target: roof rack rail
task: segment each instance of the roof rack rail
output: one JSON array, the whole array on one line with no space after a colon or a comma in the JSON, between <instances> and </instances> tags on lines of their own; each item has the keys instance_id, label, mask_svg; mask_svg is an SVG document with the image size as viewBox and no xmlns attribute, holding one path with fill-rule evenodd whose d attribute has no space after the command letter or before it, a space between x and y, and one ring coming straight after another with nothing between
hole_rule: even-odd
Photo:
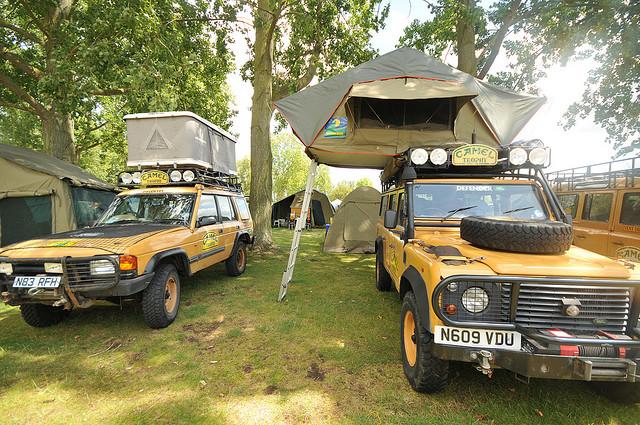
<instances>
[{"instance_id":1,"label":"roof rack rail","mask_svg":"<svg viewBox=\"0 0 640 425\"><path fill-rule=\"evenodd\" d=\"M237 176L224 173L201 167L190 167L157 167L127 171L120 173L118 180L118 186L128 188L134 188L152 186L193 186L197 184L224 189L230 191L240 193L242 192L242 187L238 180ZM163 173L166 180L161 183L144 184L144 173L158 171ZM187 181L184 177L186 172L192 172L193 178ZM173 180L171 174L176 171L180 172L178 180ZM122 177L128 174L127 178Z\"/></svg>"},{"instance_id":2,"label":"roof rack rail","mask_svg":"<svg viewBox=\"0 0 640 425\"><path fill-rule=\"evenodd\" d=\"M554 191L568 191L584 189L602 189L640 187L640 156L629 158L621 159L578 167L547 173L547 178Z\"/></svg>"}]
</instances>

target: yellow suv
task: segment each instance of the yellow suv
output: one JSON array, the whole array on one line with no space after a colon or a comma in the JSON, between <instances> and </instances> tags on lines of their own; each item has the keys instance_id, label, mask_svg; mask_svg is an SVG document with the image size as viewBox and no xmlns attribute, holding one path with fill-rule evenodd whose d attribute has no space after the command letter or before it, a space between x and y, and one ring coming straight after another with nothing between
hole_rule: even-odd
<instances>
[{"instance_id":1,"label":"yellow suv","mask_svg":"<svg viewBox=\"0 0 640 425\"><path fill-rule=\"evenodd\" d=\"M2 300L11 305L20 306L22 317L31 326L42 327L60 323L72 309L89 307L97 300L120 302L124 299L133 299L141 301L144 320L151 328L163 328L172 323L177 316L180 300L180 278L224 261L228 275L237 276L245 271L247 259L247 246L253 243L251 215L240 187L229 177L198 169L155 169L146 171L126 172L119 175L121 186L130 187L118 195L95 226L10 245L0 250L0 289Z\"/></svg>"},{"instance_id":2,"label":"yellow suv","mask_svg":"<svg viewBox=\"0 0 640 425\"><path fill-rule=\"evenodd\" d=\"M606 395L620 401L640 402L640 280L640 273L628 263L622 263L571 245L572 235L571 217L565 214L541 171L548 160L548 151L542 146L525 144L496 149L492 147L472 144L454 148L412 148L385 169L376 244L376 287L380 291L397 290L402 301L400 321L403 368L409 382L416 391L431 392L443 390L447 384L450 361L470 362L485 376L500 368L514 372L519 379L542 378L590 381Z\"/></svg>"},{"instance_id":3,"label":"yellow suv","mask_svg":"<svg viewBox=\"0 0 640 425\"><path fill-rule=\"evenodd\" d=\"M614 258L640 263L640 157L597 164L549 173L547 177L565 211L573 217L574 229L574 245Z\"/></svg>"}]
</instances>

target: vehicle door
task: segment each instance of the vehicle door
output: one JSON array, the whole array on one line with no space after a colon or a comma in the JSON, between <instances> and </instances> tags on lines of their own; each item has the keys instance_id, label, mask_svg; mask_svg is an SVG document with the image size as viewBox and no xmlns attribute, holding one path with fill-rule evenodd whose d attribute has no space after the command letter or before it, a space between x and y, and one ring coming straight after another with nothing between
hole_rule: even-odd
<instances>
[{"instance_id":1,"label":"vehicle door","mask_svg":"<svg viewBox=\"0 0 640 425\"><path fill-rule=\"evenodd\" d=\"M236 235L241 226L241 221L239 221L237 213L229 196L225 195L216 195L216 198L220 219L222 226L222 232L220 242L221 246L224 246L224 259L228 258L231 254L235 241Z\"/></svg>"},{"instance_id":2,"label":"vehicle door","mask_svg":"<svg viewBox=\"0 0 640 425\"><path fill-rule=\"evenodd\" d=\"M225 259L224 246L222 242L223 230L223 224L220 220L215 195L211 194L202 193L200 197L196 218L195 230L193 235L189 254L191 261L191 267L193 272L204 269Z\"/></svg>"},{"instance_id":3,"label":"vehicle door","mask_svg":"<svg viewBox=\"0 0 640 425\"><path fill-rule=\"evenodd\" d=\"M403 244L404 229L397 213L401 202L404 202L404 194L400 190L389 194L389 199L388 210L396 211L396 222L394 227L388 230L385 235L385 244L384 248L385 256L385 265L394 282L399 282L399 277L402 273L401 261L402 261Z\"/></svg>"},{"instance_id":4,"label":"vehicle door","mask_svg":"<svg viewBox=\"0 0 640 425\"><path fill-rule=\"evenodd\" d=\"M574 237L573 244L578 246L578 242L583 240L575 237L576 229L580 227L580 223L581 221L578 215L578 209L580 201L580 195L577 193L563 193L557 195L559 201L565 213L571 216L573 220L574 233Z\"/></svg>"},{"instance_id":5,"label":"vehicle door","mask_svg":"<svg viewBox=\"0 0 640 425\"><path fill-rule=\"evenodd\" d=\"M614 211L613 229L609 236L608 255L613 258L623 258L631 261L640 262L640 189L629 189L627 190L620 190L617 195L616 207Z\"/></svg>"},{"instance_id":6,"label":"vehicle door","mask_svg":"<svg viewBox=\"0 0 640 425\"><path fill-rule=\"evenodd\" d=\"M608 255L608 249L609 233L611 229L615 191L610 190L608 191L600 191L585 193L584 198L580 222L574 228L574 241L576 245L594 252L604 255Z\"/></svg>"}]
</instances>

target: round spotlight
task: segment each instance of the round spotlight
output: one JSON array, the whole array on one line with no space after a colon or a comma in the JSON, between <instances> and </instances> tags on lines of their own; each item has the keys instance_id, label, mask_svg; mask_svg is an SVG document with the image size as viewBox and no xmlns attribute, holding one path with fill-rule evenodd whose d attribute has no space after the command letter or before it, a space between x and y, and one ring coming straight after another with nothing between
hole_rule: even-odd
<instances>
[{"instance_id":1,"label":"round spotlight","mask_svg":"<svg viewBox=\"0 0 640 425\"><path fill-rule=\"evenodd\" d=\"M179 182L182 178L182 173L178 170L172 170L170 174L170 178L172 182Z\"/></svg>"},{"instance_id":2,"label":"round spotlight","mask_svg":"<svg viewBox=\"0 0 640 425\"><path fill-rule=\"evenodd\" d=\"M458 289L458 283L456 282L452 282L447 285L447 289L451 292L456 292Z\"/></svg>"},{"instance_id":3,"label":"round spotlight","mask_svg":"<svg viewBox=\"0 0 640 425\"><path fill-rule=\"evenodd\" d=\"M186 170L183 174L183 178L185 182L190 182L194 180L195 179L195 175L193 171L191 170Z\"/></svg>"},{"instance_id":4,"label":"round spotlight","mask_svg":"<svg viewBox=\"0 0 640 425\"><path fill-rule=\"evenodd\" d=\"M519 166L523 164L527 161L527 152L522 148L515 148L510 150L509 155L509 162L513 165Z\"/></svg>"},{"instance_id":5,"label":"round spotlight","mask_svg":"<svg viewBox=\"0 0 640 425\"><path fill-rule=\"evenodd\" d=\"M141 182L141 172L134 172L132 175L132 180L134 184L140 184Z\"/></svg>"},{"instance_id":6,"label":"round spotlight","mask_svg":"<svg viewBox=\"0 0 640 425\"><path fill-rule=\"evenodd\" d=\"M131 184L133 180L132 176L130 173L126 172L120 174L120 179L123 184Z\"/></svg>"},{"instance_id":7,"label":"round spotlight","mask_svg":"<svg viewBox=\"0 0 640 425\"><path fill-rule=\"evenodd\" d=\"M425 149L419 148L414 150L411 153L411 160L414 164L418 165L422 165L426 163L429 157L428 153Z\"/></svg>"},{"instance_id":8,"label":"round spotlight","mask_svg":"<svg viewBox=\"0 0 640 425\"><path fill-rule=\"evenodd\" d=\"M477 287L471 287L464 291L461 298L461 302L464 308L471 313L479 313L483 311L488 307L489 303L489 297L487 293L483 288Z\"/></svg>"},{"instance_id":9,"label":"round spotlight","mask_svg":"<svg viewBox=\"0 0 640 425\"><path fill-rule=\"evenodd\" d=\"M548 151L546 149L538 147L533 149L529 152L529 160L531 164L539 166L543 165L547 162L549 155Z\"/></svg>"},{"instance_id":10,"label":"round spotlight","mask_svg":"<svg viewBox=\"0 0 640 425\"><path fill-rule=\"evenodd\" d=\"M430 161L435 165L441 165L447 162L448 156L446 150L441 148L437 148L430 152Z\"/></svg>"}]
</instances>

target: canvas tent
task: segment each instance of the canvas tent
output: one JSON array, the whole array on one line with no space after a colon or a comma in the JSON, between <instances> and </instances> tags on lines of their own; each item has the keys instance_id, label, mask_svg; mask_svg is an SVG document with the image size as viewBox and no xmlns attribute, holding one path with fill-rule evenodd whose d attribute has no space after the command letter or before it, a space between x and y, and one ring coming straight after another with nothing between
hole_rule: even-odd
<instances>
[{"instance_id":1,"label":"canvas tent","mask_svg":"<svg viewBox=\"0 0 640 425\"><path fill-rule=\"evenodd\" d=\"M311 225L315 227L321 227L330 222L334 215L334 209L325 193L314 190L311 199L310 206L311 214ZM289 220L292 211L297 218L301 216L304 191L300 191L281 200L273 204L272 209L272 222L279 219Z\"/></svg>"},{"instance_id":2,"label":"canvas tent","mask_svg":"<svg viewBox=\"0 0 640 425\"><path fill-rule=\"evenodd\" d=\"M22 148L0 144L0 246L5 246L12 243L48 234L70 230L90 225L103 212L114 197L114 187L90 174L78 167L42 153Z\"/></svg>"},{"instance_id":3,"label":"canvas tent","mask_svg":"<svg viewBox=\"0 0 640 425\"><path fill-rule=\"evenodd\" d=\"M518 93L492 85L451 67L415 49L401 48L373 59L276 102L275 107L290 125L294 133L303 144L311 161L306 191L310 195L318 164L324 164L333 166L383 169L409 148L420 146L454 147L474 142L495 147L509 145L544 102L544 98ZM294 236L287 266L282 279L279 300L283 299L292 276L299 244L299 231Z\"/></svg>"},{"instance_id":4,"label":"canvas tent","mask_svg":"<svg viewBox=\"0 0 640 425\"><path fill-rule=\"evenodd\" d=\"M376 224L379 216L380 192L372 187L363 186L355 189L345 197L335 215L324 242L323 252L352 253L375 253Z\"/></svg>"}]
</instances>

